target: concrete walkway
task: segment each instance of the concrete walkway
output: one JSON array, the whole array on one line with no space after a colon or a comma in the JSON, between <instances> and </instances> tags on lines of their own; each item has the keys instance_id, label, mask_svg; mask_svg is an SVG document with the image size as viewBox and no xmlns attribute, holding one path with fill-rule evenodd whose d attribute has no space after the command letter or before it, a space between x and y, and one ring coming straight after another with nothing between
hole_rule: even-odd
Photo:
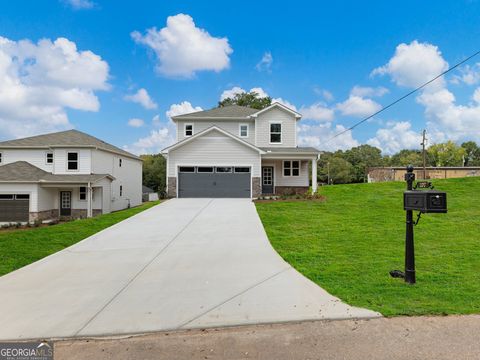
<instances>
[{"instance_id":1,"label":"concrete walkway","mask_svg":"<svg viewBox=\"0 0 480 360\"><path fill-rule=\"evenodd\" d=\"M320 319L366 318L379 317L378 313L348 306L303 277L280 258L270 245L253 203L243 199L173 199L113 226L67 249L0 278L0 339L46 338L140 333L153 331Z\"/></svg>"}]
</instances>

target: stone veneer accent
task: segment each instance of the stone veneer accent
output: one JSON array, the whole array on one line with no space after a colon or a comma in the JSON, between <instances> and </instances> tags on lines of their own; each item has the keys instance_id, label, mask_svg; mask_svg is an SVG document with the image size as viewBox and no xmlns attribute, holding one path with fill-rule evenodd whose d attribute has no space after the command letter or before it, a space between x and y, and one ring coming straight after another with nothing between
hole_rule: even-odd
<instances>
[{"instance_id":1,"label":"stone veneer accent","mask_svg":"<svg viewBox=\"0 0 480 360\"><path fill-rule=\"evenodd\" d=\"M252 198L256 198L260 196L261 196L262 192L261 183L261 178L259 177L252 177Z\"/></svg>"},{"instance_id":2,"label":"stone veneer accent","mask_svg":"<svg viewBox=\"0 0 480 360\"><path fill-rule=\"evenodd\" d=\"M275 194L278 195L289 195L304 194L309 191L309 187L291 186L276 186L275 189Z\"/></svg>"},{"instance_id":3,"label":"stone veneer accent","mask_svg":"<svg viewBox=\"0 0 480 360\"><path fill-rule=\"evenodd\" d=\"M29 215L29 220L30 222L47 220L50 219L54 219L58 218L58 209L53 209L44 211L36 212L30 212Z\"/></svg>"},{"instance_id":4,"label":"stone veneer accent","mask_svg":"<svg viewBox=\"0 0 480 360\"><path fill-rule=\"evenodd\" d=\"M70 218L78 219L79 218L87 218L87 210L85 209L72 209ZM92 212L92 214L94 217L102 214L102 210L100 209L93 209Z\"/></svg>"},{"instance_id":5,"label":"stone veneer accent","mask_svg":"<svg viewBox=\"0 0 480 360\"><path fill-rule=\"evenodd\" d=\"M168 177L168 191L167 195L169 198L173 198L177 196L177 191L176 187L177 179L176 177Z\"/></svg>"}]
</instances>

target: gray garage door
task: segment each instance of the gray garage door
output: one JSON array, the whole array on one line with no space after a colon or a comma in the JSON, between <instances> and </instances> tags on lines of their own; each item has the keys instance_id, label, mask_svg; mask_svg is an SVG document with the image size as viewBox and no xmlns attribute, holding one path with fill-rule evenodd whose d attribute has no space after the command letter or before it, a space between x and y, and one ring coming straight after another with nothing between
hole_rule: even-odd
<instances>
[{"instance_id":1,"label":"gray garage door","mask_svg":"<svg viewBox=\"0 0 480 360\"><path fill-rule=\"evenodd\" d=\"M250 167L214 167L204 166L202 167L180 167L178 177L178 196L184 198L249 198L251 185Z\"/></svg>"},{"instance_id":2,"label":"gray garage door","mask_svg":"<svg viewBox=\"0 0 480 360\"><path fill-rule=\"evenodd\" d=\"M23 194L0 194L0 222L25 222L29 221L29 195Z\"/></svg>"}]
</instances>

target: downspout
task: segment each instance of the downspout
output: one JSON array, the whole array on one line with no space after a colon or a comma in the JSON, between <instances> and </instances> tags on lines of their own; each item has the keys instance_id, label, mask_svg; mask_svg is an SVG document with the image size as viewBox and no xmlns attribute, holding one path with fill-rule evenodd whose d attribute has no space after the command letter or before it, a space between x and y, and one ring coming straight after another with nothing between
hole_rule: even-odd
<instances>
[{"instance_id":1,"label":"downspout","mask_svg":"<svg viewBox=\"0 0 480 360\"><path fill-rule=\"evenodd\" d=\"M93 214L92 207L92 193L91 182L88 182L87 189L87 218L91 218Z\"/></svg>"}]
</instances>

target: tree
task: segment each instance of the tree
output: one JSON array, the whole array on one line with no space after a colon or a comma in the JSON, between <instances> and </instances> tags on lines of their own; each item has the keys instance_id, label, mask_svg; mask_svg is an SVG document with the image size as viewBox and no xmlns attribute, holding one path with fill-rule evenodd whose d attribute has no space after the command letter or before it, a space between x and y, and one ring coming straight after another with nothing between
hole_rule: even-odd
<instances>
[{"instance_id":1,"label":"tree","mask_svg":"<svg viewBox=\"0 0 480 360\"><path fill-rule=\"evenodd\" d=\"M336 156L332 156L325 166L329 166L329 170L331 183L336 184L340 184L351 183L354 178L354 168L351 163L344 159ZM324 173L328 170L323 167L322 172Z\"/></svg>"},{"instance_id":2,"label":"tree","mask_svg":"<svg viewBox=\"0 0 480 360\"><path fill-rule=\"evenodd\" d=\"M235 105L244 106L260 110L265 108L271 105L272 101L271 97L262 97L256 92L242 92L235 94L234 98L230 97L226 98L218 103L218 107L223 107L231 105Z\"/></svg>"},{"instance_id":3,"label":"tree","mask_svg":"<svg viewBox=\"0 0 480 360\"><path fill-rule=\"evenodd\" d=\"M410 164L417 166L423 166L423 161L422 152L418 150L410 150L404 149L393 155L388 161L390 166L406 166Z\"/></svg>"},{"instance_id":4,"label":"tree","mask_svg":"<svg viewBox=\"0 0 480 360\"><path fill-rule=\"evenodd\" d=\"M461 148L465 149L465 153L464 166L479 166L480 164L480 149L477 144L473 141L470 141L462 143Z\"/></svg>"},{"instance_id":5,"label":"tree","mask_svg":"<svg viewBox=\"0 0 480 360\"><path fill-rule=\"evenodd\" d=\"M164 157L160 154L154 155L141 155L140 157L143 161L143 184L147 186L160 193L164 192L166 188L166 161Z\"/></svg>"},{"instance_id":6,"label":"tree","mask_svg":"<svg viewBox=\"0 0 480 360\"><path fill-rule=\"evenodd\" d=\"M365 144L351 149L344 152L343 158L347 161L354 167L354 173L353 182L365 182L367 176L368 168L372 167L383 166L384 164L384 160L381 153L381 150L375 147Z\"/></svg>"},{"instance_id":7,"label":"tree","mask_svg":"<svg viewBox=\"0 0 480 360\"><path fill-rule=\"evenodd\" d=\"M449 142L443 143L435 144L429 147L427 151L431 158L432 163L437 167L446 166L462 166L464 158L466 154L466 150L462 147L457 145L452 141L447 141Z\"/></svg>"}]
</instances>

